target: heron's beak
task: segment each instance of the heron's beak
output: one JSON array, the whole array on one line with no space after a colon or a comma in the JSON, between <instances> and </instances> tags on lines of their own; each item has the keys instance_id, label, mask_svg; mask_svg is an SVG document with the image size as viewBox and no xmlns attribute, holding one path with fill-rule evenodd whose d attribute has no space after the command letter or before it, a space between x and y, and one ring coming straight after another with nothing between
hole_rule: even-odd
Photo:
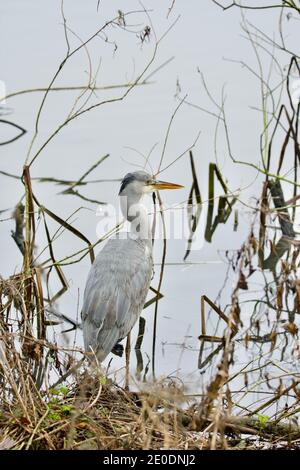
<instances>
[{"instance_id":1,"label":"heron's beak","mask_svg":"<svg viewBox=\"0 0 300 470\"><path fill-rule=\"evenodd\" d=\"M174 189L180 189L184 187L184 186L178 184L162 181L154 181L152 185L154 191L155 190Z\"/></svg>"}]
</instances>

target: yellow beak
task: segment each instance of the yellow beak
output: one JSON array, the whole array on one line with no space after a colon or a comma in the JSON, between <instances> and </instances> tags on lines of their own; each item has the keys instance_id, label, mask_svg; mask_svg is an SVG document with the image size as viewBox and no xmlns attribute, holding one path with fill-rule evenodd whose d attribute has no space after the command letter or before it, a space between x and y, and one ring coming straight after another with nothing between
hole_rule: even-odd
<instances>
[{"instance_id":1,"label":"yellow beak","mask_svg":"<svg viewBox=\"0 0 300 470\"><path fill-rule=\"evenodd\" d=\"M173 189L182 189L184 186L177 184L168 182L160 181L154 181L156 182L152 183L152 186L154 190Z\"/></svg>"}]
</instances>

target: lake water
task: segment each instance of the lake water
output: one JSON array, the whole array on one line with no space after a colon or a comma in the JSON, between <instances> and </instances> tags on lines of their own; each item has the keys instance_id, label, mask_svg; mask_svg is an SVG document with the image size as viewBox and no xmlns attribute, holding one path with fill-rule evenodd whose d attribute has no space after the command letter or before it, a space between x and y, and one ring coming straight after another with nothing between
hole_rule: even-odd
<instances>
[{"instance_id":1,"label":"lake water","mask_svg":"<svg viewBox=\"0 0 300 470\"><path fill-rule=\"evenodd\" d=\"M219 104L222 100L222 87L225 86L227 116L233 153L237 159L256 164L260 161L260 134L262 126L261 105L259 81L240 61L257 70L255 54L241 27L242 18L238 9L224 13L209 0L184 2L178 0L167 19L168 9L172 1L159 2L148 1L146 6L158 37L162 36L179 15L178 20L158 47L157 55L148 73L167 61L173 59L150 79L151 83L132 90L124 101L107 104L74 120L58 134L40 154L31 168L31 177L49 177L75 181L103 155L110 154L108 158L88 176L88 180L108 180L77 188L84 197L116 206L120 179L127 173L144 165L144 158L155 145L149 161L155 173L158 167L169 121L178 103L177 92L189 102L218 114L203 85L199 71L203 72L211 94ZM256 199L260 195L262 180L255 169L232 163L228 153L224 132L221 125L216 138L216 117L183 103L175 116L168 139L162 167L166 166L192 145L200 131L200 137L192 150L203 203L202 213L195 236L197 240L187 260L183 261L187 245L187 239L168 240L165 271L161 291L164 297L159 301L155 369L156 377L175 376L183 380L188 391L201 393L203 386L214 375L216 359L209 368L198 369L200 322L200 301L202 294L214 300L223 286L228 266L225 251L238 250L249 235ZM66 51L66 46L59 2L10 0L1 3L1 32L2 42L0 79L5 83L7 94L30 88L47 87ZM135 79L150 58L154 47L154 33L142 43L138 31L151 20L141 11L128 18L128 25L135 33L120 32L116 27L108 29L108 36L97 37L84 49L70 59L54 85L62 87L86 85L91 68L94 75L98 67L97 86L122 84ZM63 186L33 180L33 190L39 201L62 218L71 217L70 222L94 243L97 239L97 226L106 207L69 195L62 195ZM7 100L2 111L9 112L6 117L27 129L26 135L9 145L1 147L1 170L20 176L33 133L36 115L43 94L37 92L16 96ZM64 10L68 25L71 49L77 46L124 6L124 2L100 2L90 1L64 1ZM238 211L238 225L235 231L233 212L226 224L218 225L210 244L203 240L208 206L208 170L211 162L217 163L230 191L240 197L235 207ZM38 137L32 150L31 157L70 111L79 91L57 91L49 94L40 121ZM55 308L74 319L79 315L85 282L90 265L86 256L79 264L71 264L63 268L70 288L58 301ZM192 181L188 152L162 174L160 178L184 185L185 190L161 193L165 207L175 207L187 224L186 205ZM9 220L0 223L1 275L7 277L21 268L22 258L10 234L15 221ZM1 175L1 211L1 219L7 219L24 193L21 181ZM142 313L147 322L142 347L144 367L150 361L147 379L151 380L151 364L154 304ZM54 244L56 258L61 259L83 248L83 242L64 231ZM250 12L247 17L272 36L277 27L277 12L271 10L258 16ZM229 305L231 292L237 278L231 270L220 299L221 306ZM152 285L155 289L158 285L163 242L154 243L155 275ZM105 91L97 90L90 103L118 96L125 90L117 89ZM261 283L254 275L249 284L248 296L262 296ZM242 347L234 365L240 369L254 355ZM73 344L74 334L61 335L60 331L67 325L54 328L57 341ZM45 246L46 239L40 222L36 241L38 254ZM206 334L215 334L217 316L210 312ZM124 360L114 356L110 368L114 370L124 367ZM139 3L130 0L125 3L127 10L143 10ZM2 140L11 137L14 131L2 123ZM131 370L135 381L136 357L131 353ZM52 295L59 285L54 275L51 283ZM223 194L222 186L215 184L215 197ZM82 346L81 331L76 334L76 345ZM271 79L276 83L280 78L275 69ZM58 225L48 220L52 234ZM134 345L137 334L137 326L131 336ZM251 307L245 306L245 315L251 314ZM212 350L209 344L206 355ZM218 330L222 336L222 324Z\"/></svg>"}]
</instances>

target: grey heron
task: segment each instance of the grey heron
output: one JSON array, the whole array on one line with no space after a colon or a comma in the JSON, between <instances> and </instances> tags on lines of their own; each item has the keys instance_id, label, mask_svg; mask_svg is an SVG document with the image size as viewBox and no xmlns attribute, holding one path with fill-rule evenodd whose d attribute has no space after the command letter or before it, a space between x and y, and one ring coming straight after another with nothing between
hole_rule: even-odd
<instances>
[{"instance_id":1,"label":"grey heron","mask_svg":"<svg viewBox=\"0 0 300 470\"><path fill-rule=\"evenodd\" d=\"M163 189L178 189L184 186L157 180L144 171L137 171L128 174L123 178L119 194L121 200L120 204L123 216L130 222L131 228L125 237L119 235L109 240L97 256L90 270L85 287L82 311L82 324L85 350L95 356L100 364L120 341L128 335L136 322L143 308L150 285L153 270L151 230L147 212L142 203L144 194Z\"/></svg>"}]
</instances>

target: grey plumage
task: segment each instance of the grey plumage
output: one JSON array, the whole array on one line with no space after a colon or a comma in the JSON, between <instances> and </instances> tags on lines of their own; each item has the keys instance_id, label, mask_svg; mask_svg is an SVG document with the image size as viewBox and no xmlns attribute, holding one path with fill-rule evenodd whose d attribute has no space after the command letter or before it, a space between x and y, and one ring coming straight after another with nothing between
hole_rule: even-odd
<instances>
[{"instance_id":1,"label":"grey plumage","mask_svg":"<svg viewBox=\"0 0 300 470\"><path fill-rule=\"evenodd\" d=\"M140 182L145 183L153 181L153 178L147 173L141 170L135 172L126 174L121 183L120 192L119 190L119 195L121 195L125 188L131 183L135 181L139 181Z\"/></svg>"},{"instance_id":2,"label":"grey plumage","mask_svg":"<svg viewBox=\"0 0 300 470\"><path fill-rule=\"evenodd\" d=\"M93 351L101 363L117 342L128 335L138 318L143 308L150 285L152 273L152 250L148 240L116 239L110 240L96 258L89 274L84 294L84 300L82 312L84 342L86 351Z\"/></svg>"},{"instance_id":3,"label":"grey plumage","mask_svg":"<svg viewBox=\"0 0 300 470\"><path fill-rule=\"evenodd\" d=\"M84 293L82 312L82 321L85 351L96 354L97 360L101 363L112 350L118 341L126 337L134 326L143 308L150 285L153 267L152 254L152 241L147 212L141 202L143 195L152 192L157 189L178 189L182 186L155 180L152 176L143 171L126 174L121 184L121 188L119 193L121 209L124 216L131 224L131 232L120 237L110 239L96 258L89 273Z\"/></svg>"}]
</instances>

